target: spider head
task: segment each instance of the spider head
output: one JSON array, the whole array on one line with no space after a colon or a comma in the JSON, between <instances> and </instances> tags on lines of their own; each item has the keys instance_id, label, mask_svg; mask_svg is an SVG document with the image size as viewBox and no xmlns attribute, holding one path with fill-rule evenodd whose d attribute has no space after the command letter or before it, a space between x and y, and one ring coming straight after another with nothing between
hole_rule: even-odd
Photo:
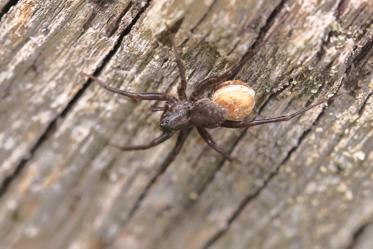
<instances>
[{"instance_id":1,"label":"spider head","mask_svg":"<svg viewBox=\"0 0 373 249\"><path fill-rule=\"evenodd\" d=\"M187 101L177 101L175 102L171 102L167 103L166 109L163 113L161 117L160 124L162 130L170 131L173 130L178 130L190 126L190 121L188 116L189 110L190 110L192 106L191 102Z\"/></svg>"}]
</instances>

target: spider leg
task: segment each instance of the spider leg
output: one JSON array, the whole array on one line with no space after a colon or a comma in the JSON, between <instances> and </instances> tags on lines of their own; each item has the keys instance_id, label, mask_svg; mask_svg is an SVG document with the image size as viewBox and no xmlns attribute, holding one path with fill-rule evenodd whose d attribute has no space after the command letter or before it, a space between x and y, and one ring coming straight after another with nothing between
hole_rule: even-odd
<instances>
[{"instance_id":1,"label":"spider leg","mask_svg":"<svg viewBox=\"0 0 373 249\"><path fill-rule=\"evenodd\" d=\"M211 136L207 131L206 129L199 127L197 128L200 135L209 146L214 150L224 156L227 160L232 161L236 160L235 159L229 155L230 154L226 152L219 147L217 146L215 142Z\"/></svg>"},{"instance_id":2,"label":"spider leg","mask_svg":"<svg viewBox=\"0 0 373 249\"><path fill-rule=\"evenodd\" d=\"M152 108L151 106L151 111L154 112L165 111L166 109L166 107L162 106L153 106Z\"/></svg>"},{"instance_id":3,"label":"spider leg","mask_svg":"<svg viewBox=\"0 0 373 249\"><path fill-rule=\"evenodd\" d=\"M237 75L243 66L251 56L252 54L251 50L249 50L241 59L237 64L228 69L224 72L222 74L216 75L211 76L197 83L191 95L191 99L194 100L198 99L204 92L207 89L217 85L228 80L233 79L235 75Z\"/></svg>"},{"instance_id":4,"label":"spider leg","mask_svg":"<svg viewBox=\"0 0 373 249\"><path fill-rule=\"evenodd\" d=\"M311 109L324 103L328 101L329 100L325 99L314 104L312 104L301 109L293 113L291 113L283 115L277 117L260 119L259 120L245 121L246 120L240 121L234 121L226 120L222 125L222 127L231 128L243 128L248 127L265 124L278 122L287 121L306 112Z\"/></svg>"},{"instance_id":5,"label":"spider leg","mask_svg":"<svg viewBox=\"0 0 373 249\"><path fill-rule=\"evenodd\" d=\"M181 80L177 90L179 98L182 100L186 100L187 98L186 94L187 82L186 78L185 67L181 59L180 54L177 48L175 43L174 36L172 35L170 35L170 39L172 48L174 52L176 62L178 67L180 79Z\"/></svg>"},{"instance_id":6,"label":"spider leg","mask_svg":"<svg viewBox=\"0 0 373 249\"><path fill-rule=\"evenodd\" d=\"M189 129L181 130L179 133L176 143L174 147L169 153L166 158L163 162L161 168L161 172L162 172L166 169L168 165L172 163L176 157L180 152L186 140L192 129L193 128L187 128Z\"/></svg>"},{"instance_id":7,"label":"spider leg","mask_svg":"<svg viewBox=\"0 0 373 249\"><path fill-rule=\"evenodd\" d=\"M171 138L174 133L175 132L163 132L160 136L156 138L149 143L144 145L123 146L122 145L112 144L115 147L119 149L127 151L130 150L143 150L151 148L156 146L164 142L170 138Z\"/></svg>"},{"instance_id":8,"label":"spider leg","mask_svg":"<svg viewBox=\"0 0 373 249\"><path fill-rule=\"evenodd\" d=\"M112 87L100 80L96 77L92 75L87 74L83 72L81 72L81 74L96 82L101 86L107 90L111 92L119 94L133 99L142 100L149 100L168 101L172 101L176 100L175 97L167 95L168 94L162 93L139 93L122 90Z\"/></svg>"}]
</instances>

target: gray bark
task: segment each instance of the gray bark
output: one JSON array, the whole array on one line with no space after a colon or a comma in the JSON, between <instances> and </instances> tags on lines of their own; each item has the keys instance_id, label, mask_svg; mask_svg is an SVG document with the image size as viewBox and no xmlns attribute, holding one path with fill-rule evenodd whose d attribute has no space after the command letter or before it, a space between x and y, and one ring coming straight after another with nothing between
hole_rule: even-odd
<instances>
[{"instance_id":1,"label":"gray bark","mask_svg":"<svg viewBox=\"0 0 373 249\"><path fill-rule=\"evenodd\" d=\"M50 0L0 0L0 248L297 248L372 248L373 214L373 97L372 57L373 49L373 2L364 0L314 1L288 0L259 1L249 0L154 0L72 1ZM181 19L181 26L176 36L187 70L189 91L196 82L232 66L251 48L254 55L235 78L251 83L257 92L257 108L260 116L273 116L299 109L315 101L343 93L325 106L320 106L291 121L246 129L214 129L212 133L218 143L241 162L229 162L207 147L194 131L189 138L181 153L171 165L162 164L175 139L147 151L121 152L109 143L142 144L159 134L159 113L150 113L150 102L134 102L108 92L81 76L79 72L95 73L101 79L115 86L136 91L175 92L179 80L176 65L170 47L158 41L162 34Z\"/></svg>"}]
</instances>

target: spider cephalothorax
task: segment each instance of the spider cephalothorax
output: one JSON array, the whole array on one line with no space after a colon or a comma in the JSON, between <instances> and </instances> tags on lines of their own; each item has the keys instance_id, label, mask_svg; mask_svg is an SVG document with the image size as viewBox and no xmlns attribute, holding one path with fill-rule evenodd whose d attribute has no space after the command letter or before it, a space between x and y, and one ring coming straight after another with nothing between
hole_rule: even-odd
<instances>
[{"instance_id":1,"label":"spider cephalothorax","mask_svg":"<svg viewBox=\"0 0 373 249\"><path fill-rule=\"evenodd\" d=\"M252 126L283 121L285 121L299 115L326 101L324 100L308 106L296 112L276 117L256 120L251 120L245 119L252 113L255 103L255 92L248 84L238 80L231 80L238 72L248 59L248 56L244 56L239 63L219 76L212 76L196 84L190 96L186 94L187 83L185 75L185 70L174 42L173 36L170 39L175 55L181 81L177 91L178 95L177 97L164 93L138 93L121 90L111 87L93 76L84 73L82 74L97 82L106 89L112 92L131 98L139 100L149 100L164 101L166 105L153 108L153 111L163 111L160 120L160 127L163 133L148 144L136 146L117 146L123 150L134 150L147 149L155 146L167 140L177 132L179 132L177 141L167 160L171 162L181 150L182 146L191 130L195 127L203 139L211 148L220 153L229 160L234 160L231 156L219 147L216 144L206 129L219 127L234 128L246 128ZM204 91L215 87L215 89L209 98L204 96Z\"/></svg>"}]
</instances>

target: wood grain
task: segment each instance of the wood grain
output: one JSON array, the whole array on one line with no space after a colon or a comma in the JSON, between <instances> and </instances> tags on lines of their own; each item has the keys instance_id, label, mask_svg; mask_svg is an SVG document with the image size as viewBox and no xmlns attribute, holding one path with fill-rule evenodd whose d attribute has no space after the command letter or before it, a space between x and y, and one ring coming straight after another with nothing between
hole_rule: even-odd
<instances>
[{"instance_id":1,"label":"wood grain","mask_svg":"<svg viewBox=\"0 0 373 249\"><path fill-rule=\"evenodd\" d=\"M138 0L86 1L30 0L0 1L0 248L287 248L370 248L373 217L373 97L373 56L373 3L365 0L313 1L287 0L262 1L246 0ZM187 70L189 92L198 81L232 66L249 50L252 57L235 78L251 83L257 92L257 111L260 116L270 117L299 109L318 100L341 94L325 106L321 106L292 121L244 129L214 129L212 133L219 144L238 158L241 162L228 162L207 147L193 130L181 153L171 165L163 163L175 140L146 151L120 152L111 143L142 144L158 135L159 113L150 113L150 102L135 102L107 92L80 75L81 71L93 74L114 86L135 91L154 91L175 93L179 81L177 68L170 48L162 42L162 35L176 23L182 23L176 36Z\"/></svg>"}]
</instances>

